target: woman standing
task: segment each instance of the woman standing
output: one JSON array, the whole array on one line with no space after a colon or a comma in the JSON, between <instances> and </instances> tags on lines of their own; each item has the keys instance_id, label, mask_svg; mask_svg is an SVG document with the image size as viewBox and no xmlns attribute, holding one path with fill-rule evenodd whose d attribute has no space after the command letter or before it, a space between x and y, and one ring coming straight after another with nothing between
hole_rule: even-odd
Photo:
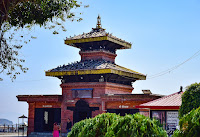
<instances>
[{"instance_id":1,"label":"woman standing","mask_svg":"<svg viewBox=\"0 0 200 137\"><path fill-rule=\"evenodd\" d=\"M60 128L58 124L57 123L57 122L54 123L53 132L53 137L59 137L59 132Z\"/></svg>"}]
</instances>

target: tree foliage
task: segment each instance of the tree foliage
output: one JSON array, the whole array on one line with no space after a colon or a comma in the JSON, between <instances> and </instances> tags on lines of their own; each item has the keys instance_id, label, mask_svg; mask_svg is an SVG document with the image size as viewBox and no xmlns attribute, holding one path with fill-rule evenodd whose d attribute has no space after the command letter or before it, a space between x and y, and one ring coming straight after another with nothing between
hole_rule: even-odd
<instances>
[{"instance_id":1,"label":"tree foliage","mask_svg":"<svg viewBox=\"0 0 200 137\"><path fill-rule=\"evenodd\" d=\"M14 36L14 33L10 35L8 39L4 37L4 30L6 27L4 23L1 30L0 28L0 74L5 73L10 76L12 80L16 78L16 76L20 74L19 70L20 70L25 73L28 69L28 68L22 66L24 65L20 64L26 61L23 59L21 59L17 56L19 55L18 50L22 48L22 46L20 43L19 45L15 44L11 44L11 42ZM17 70L15 69L18 68ZM1 77L0 79L2 80Z\"/></svg>"},{"instance_id":2,"label":"tree foliage","mask_svg":"<svg viewBox=\"0 0 200 137\"><path fill-rule=\"evenodd\" d=\"M158 121L154 119L152 121L151 119L139 114L120 116L114 113L105 113L97 115L95 118L87 119L83 120L73 125L71 132L68 135L68 137L153 137L151 136L158 137L167 137L166 131L160 126L159 125Z\"/></svg>"},{"instance_id":3,"label":"tree foliage","mask_svg":"<svg viewBox=\"0 0 200 137\"><path fill-rule=\"evenodd\" d=\"M62 31L66 31L65 27L62 23L66 21L66 19L70 19L72 21L76 20L77 21L81 21L82 19L73 13L71 10L80 7L82 3L75 0L1 0L0 3L0 54L1 58L0 63L0 75L5 73L10 76L12 80L16 78L16 76L21 73L18 71L27 72L28 68L23 67L22 63L26 60L19 58L18 50L21 49L23 45L28 43L31 40L23 40L23 35L17 38L15 37L16 33L20 29L31 29L35 25L43 26L46 29L53 29L53 34L57 34L58 27L62 29ZM11 31L16 31L12 34ZM36 38L31 36L30 38Z\"/></svg>"},{"instance_id":4,"label":"tree foliage","mask_svg":"<svg viewBox=\"0 0 200 137\"><path fill-rule=\"evenodd\" d=\"M195 83L193 84L192 84L185 89L187 90L183 93L182 98L182 104L179 110L179 116L182 117L193 109L195 109L199 107L200 107L200 83Z\"/></svg>"},{"instance_id":5,"label":"tree foliage","mask_svg":"<svg viewBox=\"0 0 200 137\"><path fill-rule=\"evenodd\" d=\"M179 124L180 126L180 130L176 130L173 135L173 137L200 137L200 107L195 110L196 109L194 109L187 114L183 116L180 120Z\"/></svg>"}]
</instances>

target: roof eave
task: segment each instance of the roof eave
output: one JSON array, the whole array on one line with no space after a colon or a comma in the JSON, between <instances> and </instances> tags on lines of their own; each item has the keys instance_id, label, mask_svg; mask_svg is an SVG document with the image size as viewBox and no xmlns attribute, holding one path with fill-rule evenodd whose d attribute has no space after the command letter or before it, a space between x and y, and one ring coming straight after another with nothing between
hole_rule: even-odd
<instances>
[{"instance_id":1,"label":"roof eave","mask_svg":"<svg viewBox=\"0 0 200 137\"><path fill-rule=\"evenodd\" d=\"M141 106L134 106L137 108L148 108L154 110L177 110L181 107L179 106L143 106L139 105Z\"/></svg>"},{"instance_id":2,"label":"roof eave","mask_svg":"<svg viewBox=\"0 0 200 137\"><path fill-rule=\"evenodd\" d=\"M82 70L66 71L58 71L54 72L46 71L45 74L47 76L56 76L54 77L69 75L80 75L95 74L104 74L111 73L123 76L134 78L138 80L146 80L146 76L141 74L132 73L119 70L109 69L95 69L91 70Z\"/></svg>"},{"instance_id":3,"label":"roof eave","mask_svg":"<svg viewBox=\"0 0 200 137\"><path fill-rule=\"evenodd\" d=\"M39 102L43 101L46 102L44 101L49 102L61 102L62 98L62 95L18 95L16 96L18 100L18 101L31 102Z\"/></svg>"},{"instance_id":4,"label":"roof eave","mask_svg":"<svg viewBox=\"0 0 200 137\"><path fill-rule=\"evenodd\" d=\"M102 36L98 37L85 38L79 39L73 39L65 40L65 44L68 45L75 47L79 47L75 45L78 43L82 43L91 42L100 41L107 40L111 42L115 43L122 46L120 49L130 49L132 44L127 42L118 40L108 36Z\"/></svg>"}]
</instances>

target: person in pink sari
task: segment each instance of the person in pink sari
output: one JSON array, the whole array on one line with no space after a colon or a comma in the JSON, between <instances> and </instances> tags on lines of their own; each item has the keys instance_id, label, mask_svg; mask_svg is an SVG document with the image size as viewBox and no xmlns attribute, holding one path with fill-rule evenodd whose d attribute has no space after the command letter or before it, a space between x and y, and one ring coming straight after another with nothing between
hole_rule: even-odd
<instances>
[{"instance_id":1,"label":"person in pink sari","mask_svg":"<svg viewBox=\"0 0 200 137\"><path fill-rule=\"evenodd\" d=\"M53 137L59 137L59 133L60 127L55 121L53 128Z\"/></svg>"}]
</instances>

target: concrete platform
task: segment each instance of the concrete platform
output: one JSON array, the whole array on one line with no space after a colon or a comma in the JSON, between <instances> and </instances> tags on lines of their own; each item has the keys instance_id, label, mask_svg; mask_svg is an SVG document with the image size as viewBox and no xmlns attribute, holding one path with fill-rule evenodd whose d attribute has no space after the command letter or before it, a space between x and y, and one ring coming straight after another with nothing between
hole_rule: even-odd
<instances>
[{"instance_id":1,"label":"concrete platform","mask_svg":"<svg viewBox=\"0 0 200 137\"><path fill-rule=\"evenodd\" d=\"M8 133L0 132L0 137L21 137L27 137L27 135L25 133L24 136L23 136L21 132L19 135L19 136L18 135L18 133Z\"/></svg>"}]
</instances>

